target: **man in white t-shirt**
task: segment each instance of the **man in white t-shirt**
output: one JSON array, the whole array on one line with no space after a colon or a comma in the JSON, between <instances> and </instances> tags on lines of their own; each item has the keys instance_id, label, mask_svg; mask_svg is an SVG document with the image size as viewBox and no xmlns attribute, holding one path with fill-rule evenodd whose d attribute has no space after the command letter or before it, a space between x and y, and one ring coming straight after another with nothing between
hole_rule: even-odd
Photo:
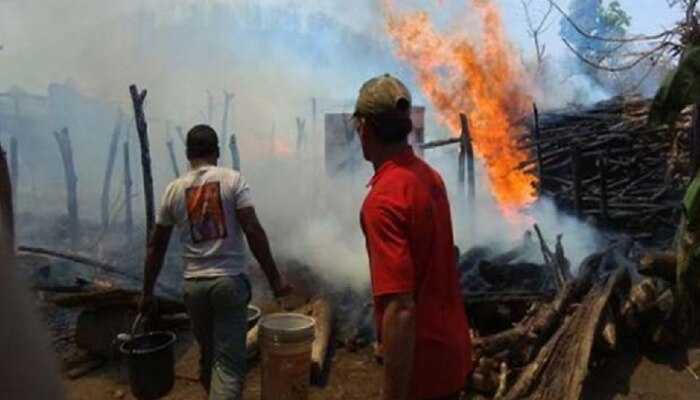
<instances>
[{"instance_id":1,"label":"man in white t-shirt","mask_svg":"<svg viewBox=\"0 0 700 400\"><path fill-rule=\"evenodd\" d=\"M149 240L145 262L145 276L142 296L139 306L141 312L148 311L152 300L153 288L161 268L173 227L178 226L183 249L184 271L184 297L195 335L201 348L200 379L212 400L241 398L247 366L245 346L247 319L247 306L251 296L250 284L247 277L245 236L251 251L265 273L276 297L285 296L291 289L279 273L272 256L266 234L256 216L248 185L238 171L216 166L219 155L218 136L208 125L197 125L188 132L186 141L187 156L192 168L167 186L152 235Z\"/></svg>"}]
</instances>

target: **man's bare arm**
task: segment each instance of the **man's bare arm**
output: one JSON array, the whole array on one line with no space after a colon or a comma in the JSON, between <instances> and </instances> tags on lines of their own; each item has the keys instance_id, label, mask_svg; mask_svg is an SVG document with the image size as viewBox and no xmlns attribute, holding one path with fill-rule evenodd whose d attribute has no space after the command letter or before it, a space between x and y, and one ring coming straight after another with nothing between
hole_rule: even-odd
<instances>
[{"instance_id":1,"label":"man's bare arm","mask_svg":"<svg viewBox=\"0 0 700 400\"><path fill-rule=\"evenodd\" d=\"M384 360L384 369L383 400L406 400L409 393L415 342L415 305L412 294L396 294L381 297L385 307L382 324L382 341Z\"/></svg>"},{"instance_id":2,"label":"man's bare arm","mask_svg":"<svg viewBox=\"0 0 700 400\"><path fill-rule=\"evenodd\" d=\"M161 270L173 228L172 226L168 226L156 224L150 237L148 242L144 264L144 279L141 299L139 305L139 310L142 312L146 311L150 305L156 281Z\"/></svg>"},{"instance_id":3,"label":"man's bare arm","mask_svg":"<svg viewBox=\"0 0 700 400\"><path fill-rule=\"evenodd\" d=\"M236 217L247 239L251 251L266 275L275 296L280 297L285 295L290 291L289 287L281 276L273 259L268 239L265 231L260 223L253 207L248 207L236 210Z\"/></svg>"}]
</instances>

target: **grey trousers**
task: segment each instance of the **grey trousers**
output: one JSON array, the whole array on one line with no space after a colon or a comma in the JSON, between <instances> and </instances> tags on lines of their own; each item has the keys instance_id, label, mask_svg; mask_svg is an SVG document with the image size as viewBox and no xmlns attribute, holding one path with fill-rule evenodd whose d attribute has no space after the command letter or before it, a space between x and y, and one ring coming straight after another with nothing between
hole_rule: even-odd
<instances>
[{"instance_id":1,"label":"grey trousers","mask_svg":"<svg viewBox=\"0 0 700 400\"><path fill-rule=\"evenodd\" d=\"M247 370L246 349L247 315L247 306L251 297L250 283L245 275L237 275L211 278L186 279L184 285L184 301L190 317L194 334L201 348L200 369L200 381L209 394L209 400L235 400L242 399L244 383Z\"/></svg>"}]
</instances>

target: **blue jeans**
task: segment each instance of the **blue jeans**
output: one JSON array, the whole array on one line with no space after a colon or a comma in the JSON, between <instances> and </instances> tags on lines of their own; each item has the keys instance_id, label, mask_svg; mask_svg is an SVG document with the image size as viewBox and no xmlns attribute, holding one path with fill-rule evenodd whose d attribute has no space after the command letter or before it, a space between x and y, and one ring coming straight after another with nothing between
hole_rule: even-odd
<instances>
[{"instance_id":1,"label":"blue jeans","mask_svg":"<svg viewBox=\"0 0 700 400\"><path fill-rule=\"evenodd\" d=\"M235 400L242 399L244 383L247 370L246 347L247 319L247 306L251 297L250 283L245 275L237 275L211 278L186 279L184 285L184 300L191 321L194 334L201 348L200 369L200 381L209 394L209 400Z\"/></svg>"}]
</instances>

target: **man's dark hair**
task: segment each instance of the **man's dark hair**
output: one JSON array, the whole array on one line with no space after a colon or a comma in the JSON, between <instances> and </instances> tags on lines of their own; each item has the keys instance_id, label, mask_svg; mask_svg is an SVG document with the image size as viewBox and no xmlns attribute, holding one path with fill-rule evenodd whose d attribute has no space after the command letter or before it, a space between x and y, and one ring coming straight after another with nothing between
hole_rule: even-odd
<instances>
[{"instance_id":1,"label":"man's dark hair","mask_svg":"<svg viewBox=\"0 0 700 400\"><path fill-rule=\"evenodd\" d=\"M214 129L208 125L202 124L193 127L188 131L186 141L186 150L188 159L214 156L219 157L219 153L218 136Z\"/></svg>"},{"instance_id":2,"label":"man's dark hair","mask_svg":"<svg viewBox=\"0 0 700 400\"><path fill-rule=\"evenodd\" d=\"M371 131L375 136L379 142L386 145L404 142L406 140L412 129L412 121L408 118L403 118L399 119L393 118L371 117L365 119L365 123L369 125Z\"/></svg>"}]
</instances>

